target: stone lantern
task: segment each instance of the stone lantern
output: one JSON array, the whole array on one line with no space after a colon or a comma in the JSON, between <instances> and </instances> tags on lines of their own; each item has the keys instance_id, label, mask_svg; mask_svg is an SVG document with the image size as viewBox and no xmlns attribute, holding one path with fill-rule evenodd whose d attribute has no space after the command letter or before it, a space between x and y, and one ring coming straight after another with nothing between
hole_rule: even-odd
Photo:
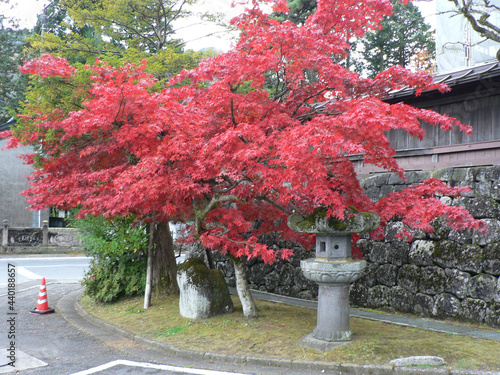
<instances>
[{"instance_id":1,"label":"stone lantern","mask_svg":"<svg viewBox=\"0 0 500 375\"><path fill-rule=\"evenodd\" d=\"M317 325L313 332L305 337L300 344L321 351L328 351L341 344L351 340L352 332L350 328L349 295L350 284L360 278L363 270L366 266L366 260L353 260L351 256L351 234L366 232L376 229L380 224L380 218L376 213L370 212L352 213L344 220L340 221L334 218L326 218L326 211L316 211L315 213L307 216L292 214L288 219L288 225L292 230L303 233L316 233L316 258L301 260L301 268L306 278L319 284L317 319Z\"/></svg>"}]
</instances>

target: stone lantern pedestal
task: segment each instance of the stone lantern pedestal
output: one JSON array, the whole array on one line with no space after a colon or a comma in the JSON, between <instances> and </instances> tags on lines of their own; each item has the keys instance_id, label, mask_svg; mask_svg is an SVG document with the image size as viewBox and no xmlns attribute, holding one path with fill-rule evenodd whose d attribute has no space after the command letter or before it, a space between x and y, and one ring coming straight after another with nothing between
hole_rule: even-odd
<instances>
[{"instance_id":1,"label":"stone lantern pedestal","mask_svg":"<svg viewBox=\"0 0 500 375\"><path fill-rule=\"evenodd\" d=\"M367 212L354 214L344 221L339 221L333 218L327 218L321 212L306 217L298 214L291 215L288 219L288 226L299 233L316 233L316 258L301 260L301 268L306 278L319 284L317 319L317 325L313 332L305 337L300 344L304 346L326 352L341 344L351 340L352 332L350 328L349 295L350 284L360 278L363 270L366 266L366 260L353 260L351 256L351 234L365 232L376 229L380 224L380 218L376 213Z\"/></svg>"}]
</instances>

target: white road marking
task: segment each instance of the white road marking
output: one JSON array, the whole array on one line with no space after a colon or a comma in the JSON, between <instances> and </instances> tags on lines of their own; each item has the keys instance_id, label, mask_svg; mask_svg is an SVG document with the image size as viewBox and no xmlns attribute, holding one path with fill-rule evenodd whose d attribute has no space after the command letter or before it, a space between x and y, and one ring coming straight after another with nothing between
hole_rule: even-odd
<instances>
[{"instance_id":1,"label":"white road marking","mask_svg":"<svg viewBox=\"0 0 500 375\"><path fill-rule=\"evenodd\" d=\"M1 354L0 361L4 361L0 365L0 374L11 373L9 374L16 373L20 371L39 367L48 366L47 363L32 356L16 348L16 354L15 367L11 367L8 363L12 361L6 356L9 352L7 348L1 348L0 351Z\"/></svg>"},{"instance_id":2,"label":"white road marking","mask_svg":"<svg viewBox=\"0 0 500 375\"><path fill-rule=\"evenodd\" d=\"M212 370L196 369L186 368L174 366L131 361L127 360L117 360L86 370L71 374L72 375L89 375L112 368L112 367L121 365L133 367L147 368L171 371L175 372L192 374L199 375L250 375L246 374L229 372L214 371Z\"/></svg>"}]
</instances>

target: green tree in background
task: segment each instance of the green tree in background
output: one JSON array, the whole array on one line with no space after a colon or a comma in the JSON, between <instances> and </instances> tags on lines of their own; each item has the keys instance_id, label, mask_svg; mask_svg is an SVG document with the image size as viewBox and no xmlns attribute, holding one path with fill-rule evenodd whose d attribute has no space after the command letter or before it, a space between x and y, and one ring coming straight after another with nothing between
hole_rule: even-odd
<instances>
[{"instance_id":1,"label":"green tree in background","mask_svg":"<svg viewBox=\"0 0 500 375\"><path fill-rule=\"evenodd\" d=\"M6 123L12 118L19 108L20 102L24 99L24 95L27 84L27 77L20 74L18 68L21 63L22 51L24 47L26 35L29 35L29 31L25 29L18 29L15 20L9 19L0 14L0 124Z\"/></svg>"},{"instance_id":2,"label":"green tree in background","mask_svg":"<svg viewBox=\"0 0 500 375\"><path fill-rule=\"evenodd\" d=\"M384 19L379 30L367 33L363 38L350 41L351 45L350 52L346 59L345 64L355 69L357 72L367 74L372 78L377 74L391 66L398 65L408 67L415 58L415 67L419 70L428 70L435 56L435 48L434 37L429 25L425 21L417 7L410 2L405 4L400 0L392 0L393 14ZM289 20L299 25L303 25L308 17L316 11L316 0L286 0L290 10L286 13L275 14L276 18L281 21Z\"/></svg>"},{"instance_id":3,"label":"green tree in background","mask_svg":"<svg viewBox=\"0 0 500 375\"><path fill-rule=\"evenodd\" d=\"M182 41L176 38L173 23L181 19L191 16L193 12L189 10L189 6L195 4L197 0L93 0L89 1L75 0L61 0L62 4L68 9L68 13L78 26L91 25L105 36L127 48L132 48L148 52L155 53L169 46L175 47L182 45Z\"/></svg>"},{"instance_id":4,"label":"green tree in background","mask_svg":"<svg viewBox=\"0 0 500 375\"><path fill-rule=\"evenodd\" d=\"M289 10L287 13L281 13L276 15L276 18L281 21L289 20L298 25L303 25L308 17L316 11L316 0L288 0L287 3Z\"/></svg>"},{"instance_id":5,"label":"green tree in background","mask_svg":"<svg viewBox=\"0 0 500 375\"><path fill-rule=\"evenodd\" d=\"M164 82L182 70L196 67L202 59L216 55L214 50L199 52L183 49L183 41L175 37L175 32L170 24L174 21L188 16L192 13L182 8L196 1L191 0L178 3L170 0L126 1L97 0L91 1L53 0L39 17L34 36L29 39L29 46L26 51L26 57L36 58L45 53L64 58L75 66L95 63L96 57L115 66L120 66L125 62L138 64L145 59L148 64L146 71L152 74L159 80L154 89L164 88Z\"/></svg>"},{"instance_id":6,"label":"green tree in background","mask_svg":"<svg viewBox=\"0 0 500 375\"><path fill-rule=\"evenodd\" d=\"M381 24L381 29L366 34L364 38L360 40L358 49L362 54L364 61L362 64L358 64L357 69L360 70L360 65L365 72L372 78L379 73L392 66L397 65L404 67L409 67L411 60L421 53L427 50L429 57L433 57L435 53L435 44L433 34L430 30L430 26L425 21L417 7L410 2L405 4L397 0L392 0L393 14L387 17Z\"/></svg>"}]
</instances>

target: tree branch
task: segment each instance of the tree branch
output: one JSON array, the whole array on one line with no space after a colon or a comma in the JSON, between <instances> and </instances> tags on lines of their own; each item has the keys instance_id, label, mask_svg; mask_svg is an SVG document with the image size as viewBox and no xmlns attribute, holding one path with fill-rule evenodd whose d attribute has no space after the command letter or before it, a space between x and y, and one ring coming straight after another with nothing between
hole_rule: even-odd
<instances>
[{"instance_id":1,"label":"tree branch","mask_svg":"<svg viewBox=\"0 0 500 375\"><path fill-rule=\"evenodd\" d=\"M500 42L500 27L496 26L488 21L490 14L480 9L472 8L475 4L470 0L463 0L460 2L457 0L449 0L455 5L457 13L462 14L465 19L469 22L472 28L482 36L493 41ZM499 9L498 7L490 4L489 0L484 0L484 5L488 8ZM480 15L478 19L476 18L475 14Z\"/></svg>"},{"instance_id":2,"label":"tree branch","mask_svg":"<svg viewBox=\"0 0 500 375\"><path fill-rule=\"evenodd\" d=\"M213 196L211 200L204 209L196 209L196 207L195 206L196 213L196 217L200 219L200 220L204 218L217 204L224 202L228 202L238 200L242 201L241 200L241 199L235 195L224 195L220 196L216 194L216 195Z\"/></svg>"},{"instance_id":3,"label":"tree branch","mask_svg":"<svg viewBox=\"0 0 500 375\"><path fill-rule=\"evenodd\" d=\"M234 105L233 98L231 98L230 101L231 116L231 120L234 126L235 126L236 128L237 124L235 117L234 110Z\"/></svg>"},{"instance_id":4,"label":"tree branch","mask_svg":"<svg viewBox=\"0 0 500 375\"><path fill-rule=\"evenodd\" d=\"M318 92L307 97L300 103L296 106L296 108L292 114L291 117L295 117L295 116L299 109L311 99L312 99L317 96L320 95L325 92L330 91L333 89L328 87L323 89ZM319 112L314 112L317 113Z\"/></svg>"},{"instance_id":5,"label":"tree branch","mask_svg":"<svg viewBox=\"0 0 500 375\"><path fill-rule=\"evenodd\" d=\"M226 193L230 191L239 185L241 182L250 180L246 177L245 177L239 180L234 181L234 180L229 179L229 177L225 176L223 176L224 180L230 184L230 186L226 188L216 189L214 189L214 192L218 194L222 193Z\"/></svg>"},{"instance_id":6,"label":"tree branch","mask_svg":"<svg viewBox=\"0 0 500 375\"><path fill-rule=\"evenodd\" d=\"M269 203L280 210L290 215L294 213L290 210L289 210L275 202L268 197L266 196L259 196L258 199L261 200L265 201Z\"/></svg>"}]
</instances>

